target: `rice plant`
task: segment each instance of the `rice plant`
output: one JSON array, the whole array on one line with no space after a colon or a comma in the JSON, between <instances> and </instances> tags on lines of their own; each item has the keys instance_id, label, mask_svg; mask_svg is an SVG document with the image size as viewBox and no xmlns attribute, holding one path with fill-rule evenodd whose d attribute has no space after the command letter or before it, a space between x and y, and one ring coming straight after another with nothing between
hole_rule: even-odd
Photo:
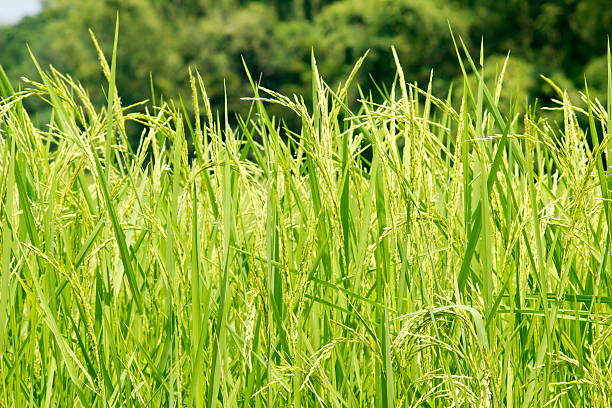
<instances>
[{"instance_id":1,"label":"rice plant","mask_svg":"<svg viewBox=\"0 0 612 408\"><path fill-rule=\"evenodd\" d=\"M0 70L0 407L56 406L95 407L146 406L243 407L310 406L333 407L612 407L611 177L606 167L612 158L612 84L606 101L591 100L587 85L580 101L572 101L561 88L554 109L562 120L552 121L519 100L504 111L499 103L503 90L504 66L494 84L481 78L483 56L474 62L459 39L455 46L463 75L476 77L443 96L432 95L431 87L408 83L396 56L397 75L393 85L376 97L350 86L363 58L345 82L336 87L325 83L312 59L312 103L262 87L246 70L254 92L243 101L251 106L250 115L234 120L211 110L202 75L191 73L191 102L152 100L140 106L123 106L115 81L116 58L99 58L106 77L108 106L96 108L78 82L54 69L42 69L18 91ZM48 124L39 127L31 120L23 101L36 98L46 101L53 111ZM266 112L270 104L283 105L302 125L293 130ZM142 129L139 147L128 144L128 125Z\"/></svg>"}]
</instances>

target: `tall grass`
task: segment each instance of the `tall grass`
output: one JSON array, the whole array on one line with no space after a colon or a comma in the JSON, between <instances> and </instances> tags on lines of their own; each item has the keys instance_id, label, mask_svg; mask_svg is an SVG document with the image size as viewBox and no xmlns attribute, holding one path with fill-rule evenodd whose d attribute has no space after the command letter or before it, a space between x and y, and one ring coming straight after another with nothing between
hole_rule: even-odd
<instances>
[{"instance_id":1,"label":"tall grass","mask_svg":"<svg viewBox=\"0 0 612 408\"><path fill-rule=\"evenodd\" d=\"M77 82L53 69L40 70L40 80L17 92L1 72L0 133L0 407L71 406L99 407L144 406L246 407L303 406L611 407L612 403L611 226L609 172L612 120L612 86L607 103L590 99L586 88L582 101L571 101L561 88L556 106L563 119L560 124L544 119L530 109L501 111L498 102L502 91L503 66L496 84L485 83L480 75L483 58L473 61L460 42L457 47L461 69L478 80L464 82L459 105L452 93L440 98L407 82L398 62L396 81L380 101L350 86L361 60L347 81L334 89L324 82L312 61L312 105L306 106L302 97L280 95L253 82L252 112L234 126L223 113L212 113L200 74L191 75L193 117L182 103L153 101L145 111L123 106L114 84L115 60L100 59L108 82L108 107L95 108ZM47 126L35 127L22 103L29 98L46 99L54 112ZM265 111L270 103L283 105L301 120L301 128L289 130ZM132 121L142 126L141 144L134 150L127 141L126 125Z\"/></svg>"}]
</instances>

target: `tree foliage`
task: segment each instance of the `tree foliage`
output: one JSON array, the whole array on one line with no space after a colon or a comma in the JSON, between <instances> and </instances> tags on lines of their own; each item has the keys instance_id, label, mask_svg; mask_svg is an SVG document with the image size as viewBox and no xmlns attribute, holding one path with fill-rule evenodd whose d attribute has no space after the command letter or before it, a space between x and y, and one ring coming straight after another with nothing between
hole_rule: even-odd
<instances>
[{"instance_id":1,"label":"tree foliage","mask_svg":"<svg viewBox=\"0 0 612 408\"><path fill-rule=\"evenodd\" d=\"M73 75L84 83L98 102L104 101L103 77L88 30L94 32L105 52L110 53L117 13L121 20L117 83L125 103L136 103L149 96L151 74L156 92L170 98L189 97L188 68L195 68L204 75L214 107L223 107L226 92L231 113L247 108L238 98L251 94L242 63L243 58L252 73L260 76L263 85L281 92L308 95L311 51L315 52L321 74L332 84L346 76L354 62L369 49L369 55L357 80L365 92L395 79L391 48L395 45L410 82L427 83L432 68L435 72L434 89L443 90L460 76L448 24L476 51L484 36L485 55L502 63L509 49L513 59L509 77L518 99L529 95L545 99L553 95L553 90L536 76L542 74L554 78L567 88L581 87L585 70L593 83L595 95L605 80L605 42L612 18L604 0L510 0L502 2L490 0L223 0L47 0L45 11L14 26L0 29L0 62L14 79L25 74L36 75L24 43L29 44L37 58Z\"/></svg>"}]
</instances>

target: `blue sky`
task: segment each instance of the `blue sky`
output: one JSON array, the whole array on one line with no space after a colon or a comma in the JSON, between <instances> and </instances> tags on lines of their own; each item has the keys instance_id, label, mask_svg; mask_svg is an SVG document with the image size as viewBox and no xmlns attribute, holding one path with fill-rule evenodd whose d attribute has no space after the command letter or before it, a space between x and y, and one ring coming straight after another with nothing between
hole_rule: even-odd
<instances>
[{"instance_id":1,"label":"blue sky","mask_svg":"<svg viewBox=\"0 0 612 408\"><path fill-rule=\"evenodd\" d=\"M23 16L35 14L40 11L41 5L41 0L0 0L0 24L10 24L19 21Z\"/></svg>"}]
</instances>

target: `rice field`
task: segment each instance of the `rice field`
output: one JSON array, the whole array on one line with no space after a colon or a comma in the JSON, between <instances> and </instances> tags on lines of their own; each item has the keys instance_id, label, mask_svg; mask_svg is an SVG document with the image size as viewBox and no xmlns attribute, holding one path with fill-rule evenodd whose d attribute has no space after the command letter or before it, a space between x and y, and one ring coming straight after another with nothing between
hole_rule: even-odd
<instances>
[{"instance_id":1,"label":"rice field","mask_svg":"<svg viewBox=\"0 0 612 408\"><path fill-rule=\"evenodd\" d=\"M431 84L420 87L408 82L396 57L397 75L391 87L374 96L350 85L362 60L342 85L330 86L321 76L312 57L312 104L297 95L282 95L261 86L246 70L254 94L244 96L251 113L236 120L210 108L202 75L191 72L192 97L176 102L144 94L142 106L123 106L115 81L115 54L107 61L100 51L101 68L107 77L107 107L95 107L77 81L49 67L18 90L0 72L0 407L265 407L612 407L611 178L606 166L612 158L612 79L606 101L591 99L586 85L581 100L572 100L560 87L551 117L520 100L502 109L504 66L493 84L481 78L483 58L473 60L458 39L458 64L467 79L445 95L432 95ZM50 121L36 125L23 102L41 98L53 109ZM266 112L271 104L283 105L302 125L291 130ZM143 130L137 148L128 143L128 126Z\"/></svg>"}]
</instances>

